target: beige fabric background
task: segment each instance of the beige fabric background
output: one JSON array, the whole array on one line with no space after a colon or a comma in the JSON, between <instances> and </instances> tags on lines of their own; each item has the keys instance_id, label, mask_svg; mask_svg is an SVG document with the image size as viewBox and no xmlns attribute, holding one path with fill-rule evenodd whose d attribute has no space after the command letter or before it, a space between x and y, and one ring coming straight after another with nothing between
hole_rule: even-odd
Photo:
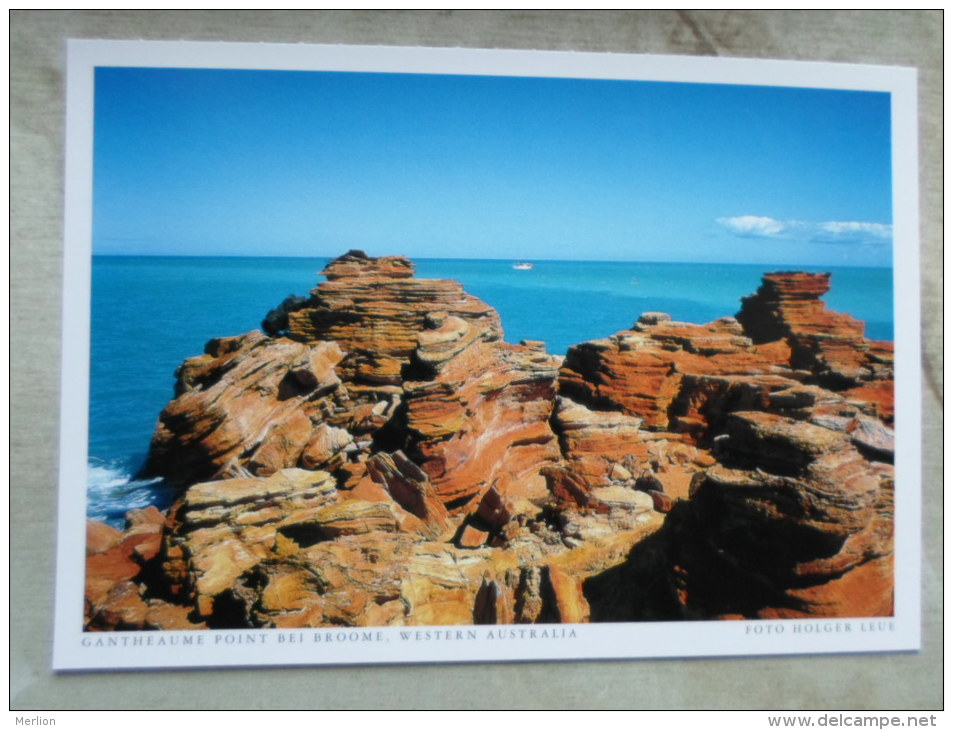
<instances>
[{"instance_id":1,"label":"beige fabric background","mask_svg":"<svg viewBox=\"0 0 953 730\"><path fill-rule=\"evenodd\" d=\"M12 355L11 552L11 705L13 709L142 709L531 708L936 709L942 707L941 602L941 423L942 364L941 113L942 11L122 11L11 11L11 351ZM681 54L877 63L920 68L924 454L923 650L919 653L845 656L428 666L180 671L54 675L51 670L60 352L65 39L72 38L225 40L482 47Z\"/></svg>"}]
</instances>

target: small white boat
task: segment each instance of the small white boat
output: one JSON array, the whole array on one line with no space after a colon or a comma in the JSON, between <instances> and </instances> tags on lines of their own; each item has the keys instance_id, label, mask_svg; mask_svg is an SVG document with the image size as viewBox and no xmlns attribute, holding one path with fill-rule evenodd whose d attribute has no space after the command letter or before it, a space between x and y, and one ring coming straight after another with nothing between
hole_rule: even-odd
<instances>
[{"instance_id":1,"label":"small white boat","mask_svg":"<svg viewBox=\"0 0 953 730\"><path fill-rule=\"evenodd\" d=\"M535 267L531 262L519 261L513 264L513 269L518 270L531 270Z\"/></svg>"}]
</instances>

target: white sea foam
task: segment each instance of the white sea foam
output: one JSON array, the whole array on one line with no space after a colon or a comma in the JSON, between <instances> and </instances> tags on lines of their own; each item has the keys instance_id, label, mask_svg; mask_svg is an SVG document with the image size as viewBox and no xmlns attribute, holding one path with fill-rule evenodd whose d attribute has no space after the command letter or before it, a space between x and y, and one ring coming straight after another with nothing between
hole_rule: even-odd
<instances>
[{"instance_id":1,"label":"white sea foam","mask_svg":"<svg viewBox=\"0 0 953 730\"><path fill-rule=\"evenodd\" d=\"M161 478L134 480L132 470L127 465L117 461L106 462L98 459L91 459L87 471L87 517L120 527L124 526L126 511L133 509L139 509L154 505L162 508L168 505L169 499L168 489Z\"/></svg>"}]
</instances>

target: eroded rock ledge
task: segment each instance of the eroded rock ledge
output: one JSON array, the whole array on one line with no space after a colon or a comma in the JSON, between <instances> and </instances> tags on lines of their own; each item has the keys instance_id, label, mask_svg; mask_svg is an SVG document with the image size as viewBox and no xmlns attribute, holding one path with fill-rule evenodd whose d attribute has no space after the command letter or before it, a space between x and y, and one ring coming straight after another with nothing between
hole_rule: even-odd
<instances>
[{"instance_id":1,"label":"eroded rock ledge","mask_svg":"<svg viewBox=\"0 0 953 730\"><path fill-rule=\"evenodd\" d=\"M770 273L737 315L706 324L675 323L665 313L644 313L627 331L572 347L564 358L546 353L543 342L505 343L498 313L451 280L416 280L410 260L351 252L329 263L310 297L290 297L266 316L262 331L214 340L177 370L176 396L160 415L145 471L178 485L179 497L166 515L154 509L130 512L125 532L89 522L86 617L89 630L619 621L760 617L889 615L892 611L893 409L892 344L864 339L862 322L826 309L820 297L830 287L828 274Z\"/></svg>"}]
</instances>

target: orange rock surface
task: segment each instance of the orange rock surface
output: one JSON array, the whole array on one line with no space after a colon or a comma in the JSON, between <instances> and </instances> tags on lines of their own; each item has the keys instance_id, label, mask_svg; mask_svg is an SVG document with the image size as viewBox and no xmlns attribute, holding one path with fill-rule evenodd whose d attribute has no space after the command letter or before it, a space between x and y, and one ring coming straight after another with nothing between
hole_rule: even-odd
<instances>
[{"instance_id":1,"label":"orange rock surface","mask_svg":"<svg viewBox=\"0 0 953 730\"><path fill-rule=\"evenodd\" d=\"M630 330L571 347L564 359L547 353L540 342L505 343L497 312L452 281L415 279L409 259L351 252L329 263L311 297L290 297L266 316L263 331L215 340L179 368L176 396L161 414L145 471L176 483L179 495L166 515L153 509L129 514L125 531L90 522L87 549L86 617L89 630L465 624L888 615L892 609L893 472L892 346L863 339L862 323L824 308L827 275L771 273L737 315L705 324L674 323L665 313L644 313Z\"/></svg>"},{"instance_id":2,"label":"orange rock surface","mask_svg":"<svg viewBox=\"0 0 953 730\"><path fill-rule=\"evenodd\" d=\"M301 341L327 340L336 342L347 355L339 370L347 380L370 385L400 385L402 369L418 346L418 336L434 313L439 312L465 323L482 339L502 340L502 330L498 314L489 305L464 292L460 284L450 280L414 280L412 262L402 257L370 258L359 252L352 252L331 262L322 273L329 279L311 292L311 298L305 306L289 315L288 337Z\"/></svg>"},{"instance_id":3,"label":"orange rock surface","mask_svg":"<svg viewBox=\"0 0 953 730\"><path fill-rule=\"evenodd\" d=\"M889 343L872 342L864 338L864 323L848 315L828 310L819 298L830 289L830 274L811 274L800 272L778 272L765 275L757 293L744 299L738 319L756 343L786 339L792 347L791 364L793 368L810 370L819 381L830 386L842 388L873 380L892 379L893 352Z\"/></svg>"}]
</instances>

